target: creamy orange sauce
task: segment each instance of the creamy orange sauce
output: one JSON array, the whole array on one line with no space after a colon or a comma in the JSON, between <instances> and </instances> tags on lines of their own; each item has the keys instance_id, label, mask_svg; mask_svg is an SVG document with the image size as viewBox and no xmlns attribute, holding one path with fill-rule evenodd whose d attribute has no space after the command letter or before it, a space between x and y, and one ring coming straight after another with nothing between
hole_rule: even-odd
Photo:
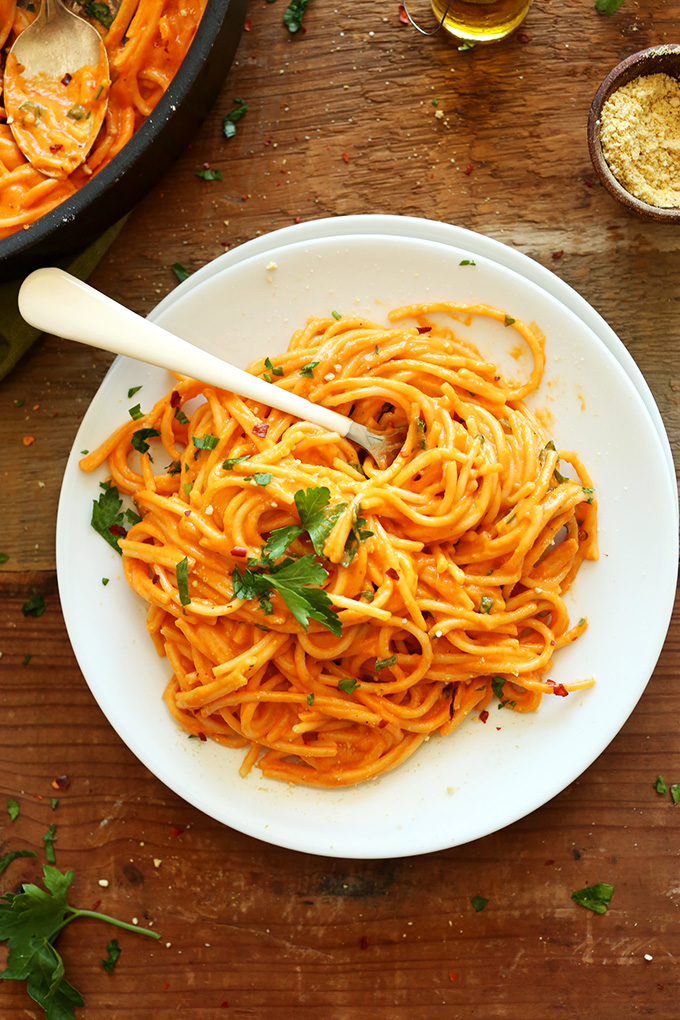
<instances>
[{"instance_id":1,"label":"creamy orange sauce","mask_svg":"<svg viewBox=\"0 0 680 1020\"><path fill-rule=\"evenodd\" d=\"M35 169L20 151L9 124L5 122L6 110L0 105L0 239L28 226L72 195L94 174L113 159L153 110L175 75L192 41L208 0L122 0L118 13L108 30L98 21L92 22L102 35L109 59L111 85L105 119L87 159L66 177L55 178ZM10 32L4 50L9 49L18 35L36 16L23 9L16 9ZM9 8L10 0L0 0L0 19Z\"/></svg>"},{"instance_id":2,"label":"creamy orange sauce","mask_svg":"<svg viewBox=\"0 0 680 1020\"><path fill-rule=\"evenodd\" d=\"M4 81L5 102L12 130L19 147L34 167L51 177L65 178L83 163L94 143L104 118L110 86L106 53L102 45L98 67L85 66L57 81L42 73L28 77L12 52L8 55L5 68Z\"/></svg>"}]
</instances>

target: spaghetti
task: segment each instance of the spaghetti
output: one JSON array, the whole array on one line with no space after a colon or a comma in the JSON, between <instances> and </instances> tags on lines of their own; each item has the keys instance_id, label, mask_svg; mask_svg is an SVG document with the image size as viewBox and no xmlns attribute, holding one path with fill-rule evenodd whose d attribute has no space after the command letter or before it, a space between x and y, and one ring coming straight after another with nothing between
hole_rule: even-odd
<instances>
[{"instance_id":1,"label":"spaghetti","mask_svg":"<svg viewBox=\"0 0 680 1020\"><path fill-rule=\"evenodd\" d=\"M140 518L119 541L127 582L148 604L147 629L173 673L164 695L169 710L189 734L246 750L242 775L256 763L266 777L332 787L360 782L401 764L432 734L448 735L475 709L485 721L494 696L508 711L533 712L543 697L590 686L590 678L557 685L548 677L554 653L584 632L585 619L571 627L563 597L584 559L597 559L596 503L590 478L575 452L558 451L523 401L540 383L544 359L541 332L488 306L416 305L392 311L388 328L353 318L312 319L293 336L287 352L252 364L248 370L377 429L406 421L404 448L385 471L344 439L275 410L184 377L146 414L125 424L79 464L89 472L108 462L106 491L132 495ZM533 368L526 382L512 382L455 331L456 323L478 315L510 324L531 350Z\"/></svg>"},{"instance_id":2,"label":"spaghetti","mask_svg":"<svg viewBox=\"0 0 680 1020\"><path fill-rule=\"evenodd\" d=\"M113 159L153 110L172 80L192 41L208 0L122 0L114 18L107 4L93 4L93 8L109 27L96 20L92 22L102 33L108 56L112 84L108 93L108 106L104 123L85 162L64 178L49 177L33 167L19 149L6 118L5 111L0 105L0 239L21 228L25 228L72 195L93 175ZM0 39L6 31L6 48L10 48L17 36L35 18L35 13L15 6L13 0L0 0Z\"/></svg>"}]
</instances>

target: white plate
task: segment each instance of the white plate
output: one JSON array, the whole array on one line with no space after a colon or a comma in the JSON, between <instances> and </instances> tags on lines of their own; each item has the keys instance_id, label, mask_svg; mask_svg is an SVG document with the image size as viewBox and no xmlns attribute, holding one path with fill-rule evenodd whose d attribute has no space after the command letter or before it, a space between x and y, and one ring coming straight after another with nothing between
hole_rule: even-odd
<instances>
[{"instance_id":1,"label":"white plate","mask_svg":"<svg viewBox=\"0 0 680 1020\"><path fill-rule=\"evenodd\" d=\"M158 658L144 628L144 606L126 587L119 558L89 526L91 500L98 496L98 478L78 470L79 451L96 447L125 417L132 402L147 407L172 383L164 371L117 358L84 419L66 469L57 523L57 565L64 616L75 653L92 692L119 735L153 773L187 801L226 824L274 844L319 854L355 858L385 858L426 852L457 845L504 827L549 800L579 775L610 742L633 710L654 668L667 631L675 591L678 531L675 489L662 437L635 384L606 344L574 313L540 286L496 262L476 257L476 266L460 266L469 249L412 238L349 235L298 242L254 255L198 282L155 316L163 325L242 365L259 354L284 350L293 330L314 313L359 312L380 321L390 307L416 300L483 300L540 325L547 335L545 381L534 403L551 414L556 445L579 450L594 478L599 500L601 560L582 567L569 599L573 617L588 616L591 625L582 639L559 653L552 676L557 683L593 675L597 686L568 698L546 698L536 715L522 716L494 708L486 726L471 718L449 739L434 738L400 768L364 785L338 791L307 789L262 779L256 768L245 781L236 774L242 753L187 739L160 701L168 673L167 661ZM506 329L489 330L486 352L497 357L511 342ZM129 401L129 387L144 385Z\"/></svg>"}]
</instances>

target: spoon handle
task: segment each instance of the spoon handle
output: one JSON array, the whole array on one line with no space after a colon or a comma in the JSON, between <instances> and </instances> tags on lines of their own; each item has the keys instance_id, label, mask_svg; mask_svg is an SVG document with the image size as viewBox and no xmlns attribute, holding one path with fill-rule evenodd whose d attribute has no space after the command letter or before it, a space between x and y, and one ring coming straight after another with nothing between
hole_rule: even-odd
<instances>
[{"instance_id":1,"label":"spoon handle","mask_svg":"<svg viewBox=\"0 0 680 1020\"><path fill-rule=\"evenodd\" d=\"M18 297L19 310L26 321L38 329L91 346L136 359L241 395L346 436L353 423L349 418L239 369L191 344L137 314L59 268L51 267L35 270L22 283Z\"/></svg>"}]
</instances>

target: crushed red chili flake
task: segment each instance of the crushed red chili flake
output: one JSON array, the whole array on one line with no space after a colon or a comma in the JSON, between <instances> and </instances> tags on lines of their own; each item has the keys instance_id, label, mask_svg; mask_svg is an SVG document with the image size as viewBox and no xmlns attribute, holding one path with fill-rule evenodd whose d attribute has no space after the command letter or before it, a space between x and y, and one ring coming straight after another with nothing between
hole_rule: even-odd
<instances>
[{"instance_id":1,"label":"crushed red chili flake","mask_svg":"<svg viewBox=\"0 0 680 1020\"><path fill-rule=\"evenodd\" d=\"M162 986L162 988L164 991L169 989L170 986L168 982L164 982Z\"/></svg>"},{"instance_id":2,"label":"crushed red chili flake","mask_svg":"<svg viewBox=\"0 0 680 1020\"><path fill-rule=\"evenodd\" d=\"M248 551L246 547L232 547L230 554L231 556L237 558L246 558Z\"/></svg>"},{"instance_id":3,"label":"crushed red chili flake","mask_svg":"<svg viewBox=\"0 0 680 1020\"><path fill-rule=\"evenodd\" d=\"M207 742L208 739L206 734L202 732L198 732L198 736L199 740L203 742Z\"/></svg>"},{"instance_id":4,"label":"crushed red chili flake","mask_svg":"<svg viewBox=\"0 0 680 1020\"><path fill-rule=\"evenodd\" d=\"M101 904L101 899L98 899L98 900L91 904L91 905L90 909L93 911L97 911Z\"/></svg>"},{"instance_id":5,"label":"crushed red chili flake","mask_svg":"<svg viewBox=\"0 0 680 1020\"><path fill-rule=\"evenodd\" d=\"M387 720L383 718L378 724L378 728L383 728L388 725L387 724Z\"/></svg>"},{"instance_id":6,"label":"crushed red chili flake","mask_svg":"<svg viewBox=\"0 0 680 1020\"><path fill-rule=\"evenodd\" d=\"M474 168L473 163L469 163L466 167L464 171L465 175L469 175L473 172Z\"/></svg>"},{"instance_id":7,"label":"crushed red chili flake","mask_svg":"<svg viewBox=\"0 0 680 1020\"><path fill-rule=\"evenodd\" d=\"M52 780L51 784L53 788L59 790L64 790L69 788L71 780L68 775L61 775Z\"/></svg>"},{"instance_id":8,"label":"crushed red chili flake","mask_svg":"<svg viewBox=\"0 0 680 1020\"><path fill-rule=\"evenodd\" d=\"M388 577L394 580L399 580L399 574L395 568L391 567L387 569L386 574Z\"/></svg>"},{"instance_id":9,"label":"crushed red chili flake","mask_svg":"<svg viewBox=\"0 0 680 1020\"><path fill-rule=\"evenodd\" d=\"M108 529L112 535L125 536L127 533L124 527L116 524L111 524Z\"/></svg>"},{"instance_id":10,"label":"crushed red chili flake","mask_svg":"<svg viewBox=\"0 0 680 1020\"><path fill-rule=\"evenodd\" d=\"M564 249L560 249L555 251L552 253L552 258L553 260L557 260L562 258L564 254Z\"/></svg>"},{"instance_id":11,"label":"crushed red chili flake","mask_svg":"<svg viewBox=\"0 0 680 1020\"><path fill-rule=\"evenodd\" d=\"M252 19L249 17L247 17L244 22L244 23L243 27L245 32L250 32L252 28Z\"/></svg>"},{"instance_id":12,"label":"crushed red chili flake","mask_svg":"<svg viewBox=\"0 0 680 1020\"><path fill-rule=\"evenodd\" d=\"M266 436L268 429L268 422L261 421L253 427L252 431L253 435L263 438Z\"/></svg>"},{"instance_id":13,"label":"crushed red chili flake","mask_svg":"<svg viewBox=\"0 0 680 1020\"><path fill-rule=\"evenodd\" d=\"M179 836L184 833L186 827L179 827L170 825L170 836L174 838Z\"/></svg>"},{"instance_id":14,"label":"crushed red chili flake","mask_svg":"<svg viewBox=\"0 0 680 1020\"><path fill-rule=\"evenodd\" d=\"M361 950L367 950L369 942L368 936L363 935L359 940L359 946Z\"/></svg>"},{"instance_id":15,"label":"crushed red chili flake","mask_svg":"<svg viewBox=\"0 0 680 1020\"><path fill-rule=\"evenodd\" d=\"M524 32L519 33L517 37L520 42L525 44L530 41L531 37L528 33Z\"/></svg>"},{"instance_id":16,"label":"crushed red chili flake","mask_svg":"<svg viewBox=\"0 0 680 1020\"><path fill-rule=\"evenodd\" d=\"M555 860L553 859L549 859L544 862L545 867L546 866L551 866L555 864Z\"/></svg>"},{"instance_id":17,"label":"crushed red chili flake","mask_svg":"<svg viewBox=\"0 0 680 1020\"><path fill-rule=\"evenodd\" d=\"M224 1000L220 1005L220 1008L228 1008L229 1006L229 1002L228 1000Z\"/></svg>"},{"instance_id":18,"label":"crushed red chili flake","mask_svg":"<svg viewBox=\"0 0 680 1020\"><path fill-rule=\"evenodd\" d=\"M450 981L457 981L458 979L458 974L450 970L448 976Z\"/></svg>"},{"instance_id":19,"label":"crushed red chili flake","mask_svg":"<svg viewBox=\"0 0 680 1020\"><path fill-rule=\"evenodd\" d=\"M562 697L566 697L569 693L562 683L555 685L553 693L558 696Z\"/></svg>"},{"instance_id":20,"label":"crushed red chili flake","mask_svg":"<svg viewBox=\"0 0 680 1020\"><path fill-rule=\"evenodd\" d=\"M65 87L66 86L70 83L72 79L72 75L71 74L67 72L61 80L61 85L62 83Z\"/></svg>"},{"instance_id":21,"label":"crushed red chili flake","mask_svg":"<svg viewBox=\"0 0 680 1020\"><path fill-rule=\"evenodd\" d=\"M399 4L399 21L404 24L409 24L409 19L406 11L403 4Z\"/></svg>"},{"instance_id":22,"label":"crushed red chili flake","mask_svg":"<svg viewBox=\"0 0 680 1020\"><path fill-rule=\"evenodd\" d=\"M346 151L342 153L342 159L346 162L344 163L349 163L350 159L349 155Z\"/></svg>"},{"instance_id":23,"label":"crushed red chili flake","mask_svg":"<svg viewBox=\"0 0 680 1020\"><path fill-rule=\"evenodd\" d=\"M32 445L35 441L35 437L31 435L25 435L22 440L24 446L28 446Z\"/></svg>"},{"instance_id":24,"label":"crushed red chili flake","mask_svg":"<svg viewBox=\"0 0 680 1020\"><path fill-rule=\"evenodd\" d=\"M54 143L49 146L49 151L55 153L59 151L64 147L61 143Z\"/></svg>"},{"instance_id":25,"label":"crushed red chili flake","mask_svg":"<svg viewBox=\"0 0 680 1020\"><path fill-rule=\"evenodd\" d=\"M487 709L480 711L479 718L482 723L486 723L489 717L489 713Z\"/></svg>"},{"instance_id":26,"label":"crushed red chili flake","mask_svg":"<svg viewBox=\"0 0 680 1020\"><path fill-rule=\"evenodd\" d=\"M416 327L419 334L422 334L430 332L432 328L431 326L424 326L420 327Z\"/></svg>"},{"instance_id":27,"label":"crushed red chili flake","mask_svg":"<svg viewBox=\"0 0 680 1020\"><path fill-rule=\"evenodd\" d=\"M170 407L175 408L180 404L181 400L181 395L177 390L173 390L170 397Z\"/></svg>"}]
</instances>

